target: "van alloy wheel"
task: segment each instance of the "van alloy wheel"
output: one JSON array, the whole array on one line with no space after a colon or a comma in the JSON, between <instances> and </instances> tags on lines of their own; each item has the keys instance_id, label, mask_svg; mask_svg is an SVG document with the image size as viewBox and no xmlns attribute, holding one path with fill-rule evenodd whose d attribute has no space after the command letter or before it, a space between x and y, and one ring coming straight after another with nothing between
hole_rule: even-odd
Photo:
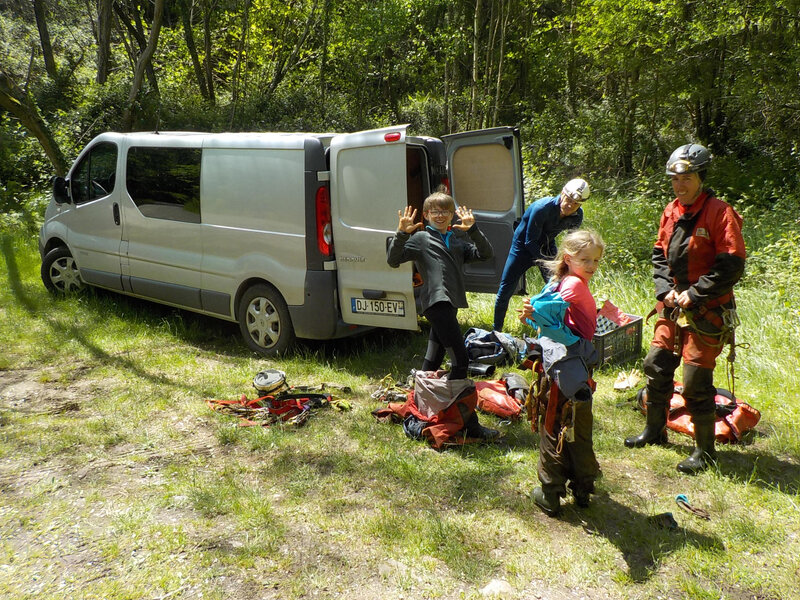
<instances>
[{"instance_id":1,"label":"van alloy wheel","mask_svg":"<svg viewBox=\"0 0 800 600\"><path fill-rule=\"evenodd\" d=\"M48 252L42 262L41 273L42 280L45 286L50 292L62 294L80 292L84 286L76 262L67 248L62 246L53 249Z\"/></svg>"},{"instance_id":2,"label":"van alloy wheel","mask_svg":"<svg viewBox=\"0 0 800 600\"><path fill-rule=\"evenodd\" d=\"M257 353L269 356L273 356L284 352L295 339L293 328L286 304L280 294L272 287L261 284L249 288L242 297L239 304L238 318L241 332L248 346Z\"/></svg>"}]
</instances>

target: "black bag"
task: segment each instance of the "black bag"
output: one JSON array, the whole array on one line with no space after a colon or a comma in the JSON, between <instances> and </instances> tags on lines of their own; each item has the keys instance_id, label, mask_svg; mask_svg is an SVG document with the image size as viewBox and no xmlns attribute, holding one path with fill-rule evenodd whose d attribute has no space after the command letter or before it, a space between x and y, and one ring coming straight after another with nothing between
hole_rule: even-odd
<instances>
[{"instance_id":1,"label":"black bag","mask_svg":"<svg viewBox=\"0 0 800 600\"><path fill-rule=\"evenodd\" d=\"M525 353L527 349L525 342L510 335L502 332L485 330L473 327L465 332L465 345L470 363L497 364L515 364Z\"/></svg>"}]
</instances>

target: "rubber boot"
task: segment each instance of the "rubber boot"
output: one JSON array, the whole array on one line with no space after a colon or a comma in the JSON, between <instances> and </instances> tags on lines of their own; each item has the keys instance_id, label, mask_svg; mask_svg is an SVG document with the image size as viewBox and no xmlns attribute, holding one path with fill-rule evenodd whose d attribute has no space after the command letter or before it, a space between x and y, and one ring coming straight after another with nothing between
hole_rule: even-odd
<instances>
[{"instance_id":1,"label":"rubber boot","mask_svg":"<svg viewBox=\"0 0 800 600\"><path fill-rule=\"evenodd\" d=\"M547 516L554 517L560 513L560 498L557 494L547 493L543 491L542 487L538 486L533 489L532 496L534 501L543 511Z\"/></svg>"},{"instance_id":2,"label":"rubber boot","mask_svg":"<svg viewBox=\"0 0 800 600\"><path fill-rule=\"evenodd\" d=\"M639 448L649 444L663 445L667 443L667 437L666 428L668 408L667 404L647 402L646 424L642 433L636 436L626 438L624 442L625 446L629 448Z\"/></svg>"},{"instance_id":3,"label":"rubber boot","mask_svg":"<svg viewBox=\"0 0 800 600\"><path fill-rule=\"evenodd\" d=\"M697 415L692 416L695 434L695 448L692 454L677 465L677 470L682 473L689 474L695 474L704 470L716 462L715 439L715 413L709 414Z\"/></svg>"}]
</instances>

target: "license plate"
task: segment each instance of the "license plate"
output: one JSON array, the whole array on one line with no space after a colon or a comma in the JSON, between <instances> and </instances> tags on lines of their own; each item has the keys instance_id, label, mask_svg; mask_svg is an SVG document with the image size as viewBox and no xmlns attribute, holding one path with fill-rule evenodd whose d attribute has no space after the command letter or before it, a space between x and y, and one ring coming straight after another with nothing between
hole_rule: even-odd
<instances>
[{"instance_id":1,"label":"license plate","mask_svg":"<svg viewBox=\"0 0 800 600\"><path fill-rule=\"evenodd\" d=\"M381 315L405 317L405 301L401 300L392 300L359 298L355 297L351 299L351 308L353 313L362 314Z\"/></svg>"}]
</instances>

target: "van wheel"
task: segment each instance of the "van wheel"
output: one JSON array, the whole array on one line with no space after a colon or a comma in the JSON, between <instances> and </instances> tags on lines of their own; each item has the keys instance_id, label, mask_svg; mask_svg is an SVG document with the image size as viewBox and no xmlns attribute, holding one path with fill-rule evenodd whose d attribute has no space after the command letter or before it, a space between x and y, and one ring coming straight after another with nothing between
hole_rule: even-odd
<instances>
[{"instance_id":1,"label":"van wheel","mask_svg":"<svg viewBox=\"0 0 800 600\"><path fill-rule=\"evenodd\" d=\"M283 353L294 341L295 337L293 328L286 303L276 290L266 285L257 285L248 289L240 300L238 313L241 333L249 347L257 353L267 356L273 356Z\"/></svg>"},{"instance_id":2,"label":"van wheel","mask_svg":"<svg viewBox=\"0 0 800 600\"><path fill-rule=\"evenodd\" d=\"M41 277L45 287L52 293L63 294L79 292L85 287L81 279L77 265L69 250L62 245L49 251L43 259L41 269Z\"/></svg>"}]
</instances>

